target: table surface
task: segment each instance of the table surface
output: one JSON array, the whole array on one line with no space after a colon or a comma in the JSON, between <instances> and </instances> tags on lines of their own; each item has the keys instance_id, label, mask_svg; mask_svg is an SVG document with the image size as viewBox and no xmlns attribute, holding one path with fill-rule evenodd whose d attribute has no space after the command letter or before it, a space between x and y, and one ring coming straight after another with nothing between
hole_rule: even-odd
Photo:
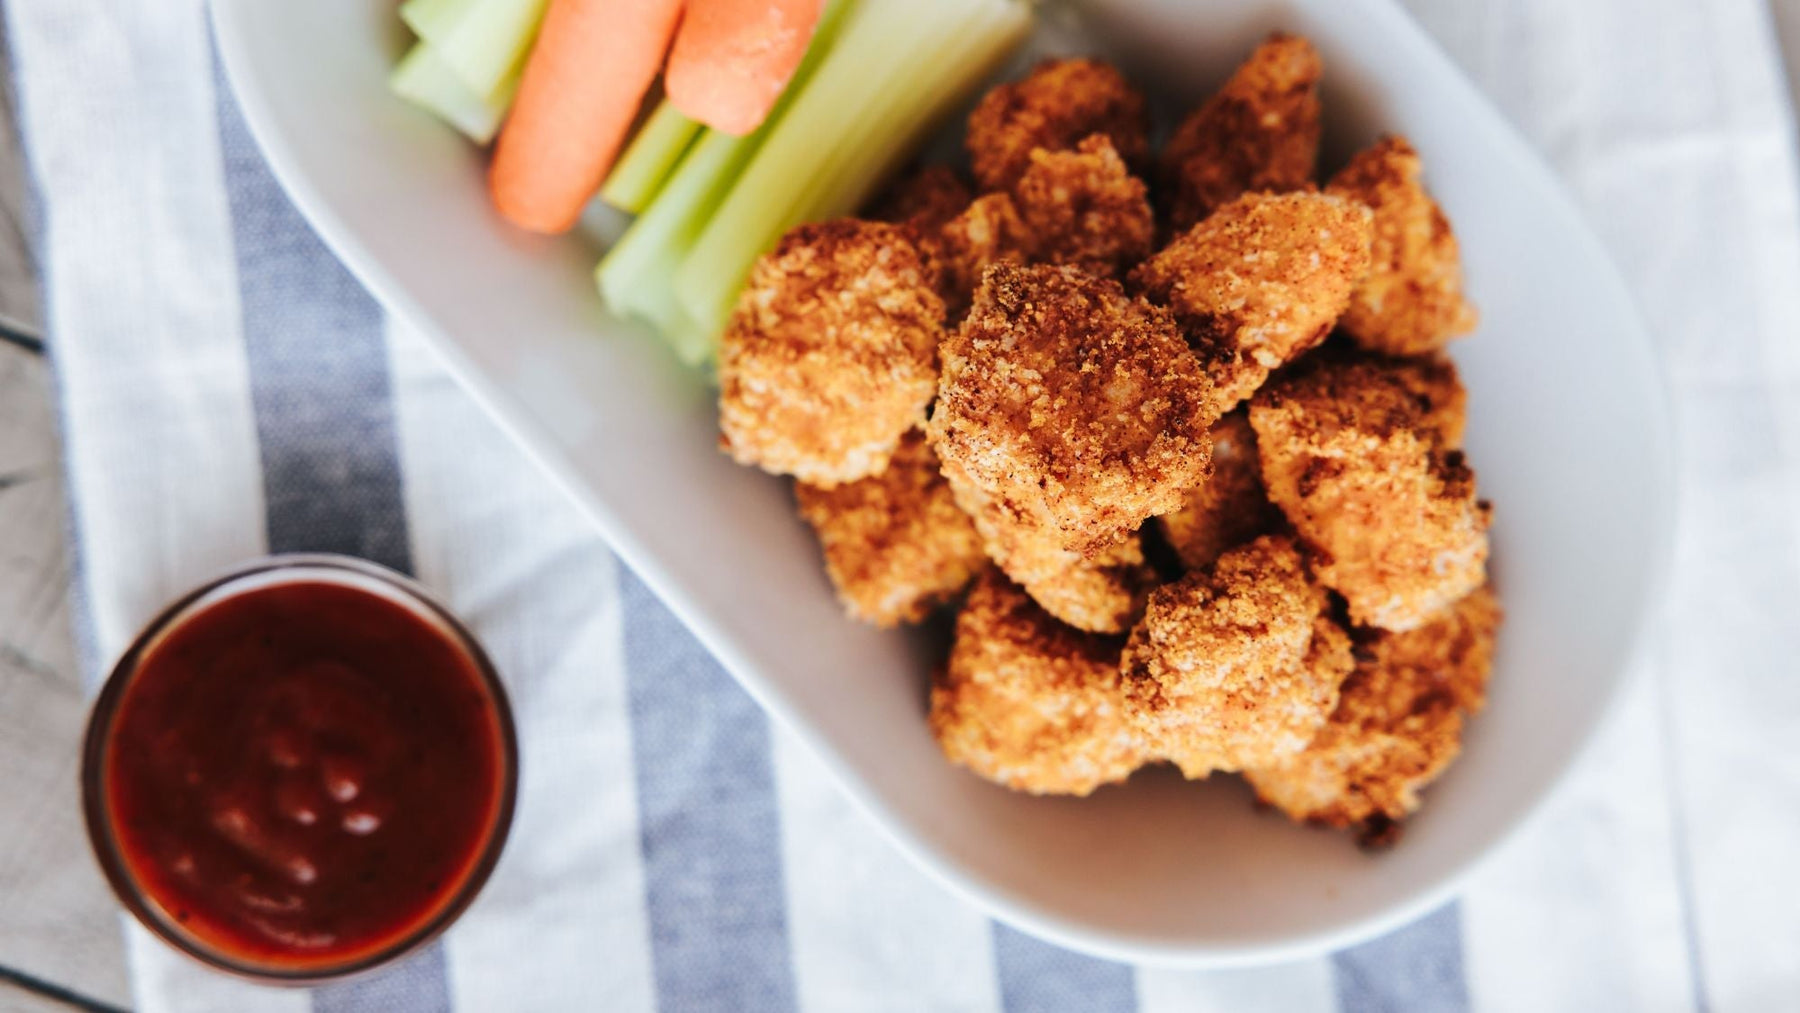
<instances>
[{"instance_id":1,"label":"table surface","mask_svg":"<svg viewBox=\"0 0 1800 1013\"><path fill-rule=\"evenodd\" d=\"M27 183L14 125L9 67L0 66L0 768L8 770L7 809L28 818L0 821L0 1011L124 1008L130 1002L115 905L87 854L75 788L80 733L85 711L69 598L73 569L68 550L52 380L44 355L35 263L28 240ZM1797 109L1800 101L1800 0L1770 0Z\"/></svg>"},{"instance_id":2,"label":"table surface","mask_svg":"<svg viewBox=\"0 0 1800 1013\"><path fill-rule=\"evenodd\" d=\"M88 855L76 799L77 747L86 709L68 604L71 575L51 374L43 354L35 263L27 240L26 179L13 121L10 73L0 66L0 768L8 772L4 791L9 812L25 818L0 820L0 1010L33 1011L126 1006L129 995L115 905Z\"/></svg>"}]
</instances>

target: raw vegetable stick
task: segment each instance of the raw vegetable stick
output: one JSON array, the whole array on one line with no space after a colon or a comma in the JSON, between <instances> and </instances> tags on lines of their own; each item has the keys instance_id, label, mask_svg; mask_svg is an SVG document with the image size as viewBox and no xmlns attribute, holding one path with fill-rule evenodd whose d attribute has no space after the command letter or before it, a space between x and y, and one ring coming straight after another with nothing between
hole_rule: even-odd
<instances>
[{"instance_id":1,"label":"raw vegetable stick","mask_svg":"<svg viewBox=\"0 0 1800 1013\"><path fill-rule=\"evenodd\" d=\"M433 51L438 61L445 65L479 96L496 95L508 81L515 85L543 16L548 0L409 0L400 7L401 18Z\"/></svg>"},{"instance_id":2,"label":"raw vegetable stick","mask_svg":"<svg viewBox=\"0 0 1800 1013\"><path fill-rule=\"evenodd\" d=\"M852 0L831 0L817 25L806 55L791 82L762 126L743 138L703 129L639 217L603 258L596 271L597 282L611 312L649 321L685 362L697 364L712 356L717 333L701 329L686 313L670 286L673 274L740 173L825 59L856 2ZM624 174L629 153L614 172ZM632 146L641 143L647 125Z\"/></svg>"},{"instance_id":3,"label":"raw vegetable stick","mask_svg":"<svg viewBox=\"0 0 1800 1013\"><path fill-rule=\"evenodd\" d=\"M683 115L665 99L637 130L631 142L617 161L600 191L601 198L609 204L630 214L640 214L648 206L703 129L702 125Z\"/></svg>"},{"instance_id":4,"label":"raw vegetable stick","mask_svg":"<svg viewBox=\"0 0 1800 1013\"><path fill-rule=\"evenodd\" d=\"M1021 40L1032 23L1032 6L1017 0L866 0L827 59L768 138L674 274L673 287L689 318L702 330L715 335L722 331L752 262L795 223L851 213L937 118L992 70Z\"/></svg>"},{"instance_id":5,"label":"raw vegetable stick","mask_svg":"<svg viewBox=\"0 0 1800 1013\"><path fill-rule=\"evenodd\" d=\"M522 228L547 233L567 232L602 182L659 68L681 11L681 0L553 0L546 14L510 114L499 135L489 179L491 195L501 215Z\"/></svg>"},{"instance_id":6,"label":"raw vegetable stick","mask_svg":"<svg viewBox=\"0 0 1800 1013\"><path fill-rule=\"evenodd\" d=\"M724 133L741 136L760 126L797 69L821 12L823 0L689 0L665 70L665 88L671 104L691 118Z\"/></svg>"},{"instance_id":7,"label":"raw vegetable stick","mask_svg":"<svg viewBox=\"0 0 1800 1013\"><path fill-rule=\"evenodd\" d=\"M434 114L479 144L485 144L493 138L517 87L517 76L503 80L494 94L484 96L470 89L464 78L442 60L441 55L426 42L418 42L405 56L389 79L391 89L398 95Z\"/></svg>"}]
</instances>

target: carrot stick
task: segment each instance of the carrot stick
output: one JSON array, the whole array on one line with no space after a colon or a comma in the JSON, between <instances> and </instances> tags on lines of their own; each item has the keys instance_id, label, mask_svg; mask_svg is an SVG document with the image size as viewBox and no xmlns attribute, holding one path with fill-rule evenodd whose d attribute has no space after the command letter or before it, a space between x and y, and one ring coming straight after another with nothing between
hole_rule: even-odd
<instances>
[{"instance_id":1,"label":"carrot stick","mask_svg":"<svg viewBox=\"0 0 1800 1013\"><path fill-rule=\"evenodd\" d=\"M501 130L489 175L490 193L500 213L516 225L536 232L559 233L571 228L609 170L644 97L660 67L681 12L682 0L552 0L527 65L512 110Z\"/></svg>"},{"instance_id":2,"label":"carrot stick","mask_svg":"<svg viewBox=\"0 0 1800 1013\"><path fill-rule=\"evenodd\" d=\"M664 76L667 99L685 115L721 132L741 136L761 125L802 59L824 4L821 0L690 0L672 49Z\"/></svg>"}]
</instances>

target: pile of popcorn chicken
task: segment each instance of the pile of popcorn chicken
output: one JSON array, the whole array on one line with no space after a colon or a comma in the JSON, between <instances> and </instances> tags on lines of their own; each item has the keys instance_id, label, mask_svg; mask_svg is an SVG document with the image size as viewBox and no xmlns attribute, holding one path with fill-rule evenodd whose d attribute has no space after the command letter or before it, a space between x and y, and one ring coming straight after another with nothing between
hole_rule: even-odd
<instances>
[{"instance_id":1,"label":"pile of popcorn chicken","mask_svg":"<svg viewBox=\"0 0 1800 1013\"><path fill-rule=\"evenodd\" d=\"M1088 58L1053 60L985 95L966 127L973 185L950 167L924 168L896 184L867 217L798 226L756 266L720 348L722 445L737 461L795 477L800 512L818 533L829 574L850 614L881 626L920 621L940 606L958 605L953 648L931 691L930 725L948 758L997 783L1033 793L1086 794L1153 762L1172 762L1189 778L1241 772L1263 801L1300 820L1353 829L1365 844L1391 843L1425 787L1458 755L1463 719L1482 706L1501 611L1486 582L1489 513L1461 447L1467 398L1443 346L1475 327L1449 222L1421 183L1421 159L1402 137L1384 137L1319 186L1320 58L1304 38L1273 35L1153 153L1144 98L1114 67Z\"/></svg>"}]
</instances>

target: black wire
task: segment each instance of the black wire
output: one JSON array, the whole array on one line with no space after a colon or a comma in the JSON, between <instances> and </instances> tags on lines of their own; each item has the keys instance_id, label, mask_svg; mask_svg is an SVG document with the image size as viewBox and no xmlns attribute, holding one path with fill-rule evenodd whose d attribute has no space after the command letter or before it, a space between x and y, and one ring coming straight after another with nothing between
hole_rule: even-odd
<instances>
[{"instance_id":1,"label":"black wire","mask_svg":"<svg viewBox=\"0 0 1800 1013\"><path fill-rule=\"evenodd\" d=\"M38 978L16 969L0 965L0 981L8 982L44 997L90 1013L130 1013L126 1009L98 1001L56 984Z\"/></svg>"},{"instance_id":2,"label":"black wire","mask_svg":"<svg viewBox=\"0 0 1800 1013\"><path fill-rule=\"evenodd\" d=\"M45 353L45 345L43 339L38 336L16 328L0 320L0 340L16 346L34 354L41 355Z\"/></svg>"}]
</instances>

